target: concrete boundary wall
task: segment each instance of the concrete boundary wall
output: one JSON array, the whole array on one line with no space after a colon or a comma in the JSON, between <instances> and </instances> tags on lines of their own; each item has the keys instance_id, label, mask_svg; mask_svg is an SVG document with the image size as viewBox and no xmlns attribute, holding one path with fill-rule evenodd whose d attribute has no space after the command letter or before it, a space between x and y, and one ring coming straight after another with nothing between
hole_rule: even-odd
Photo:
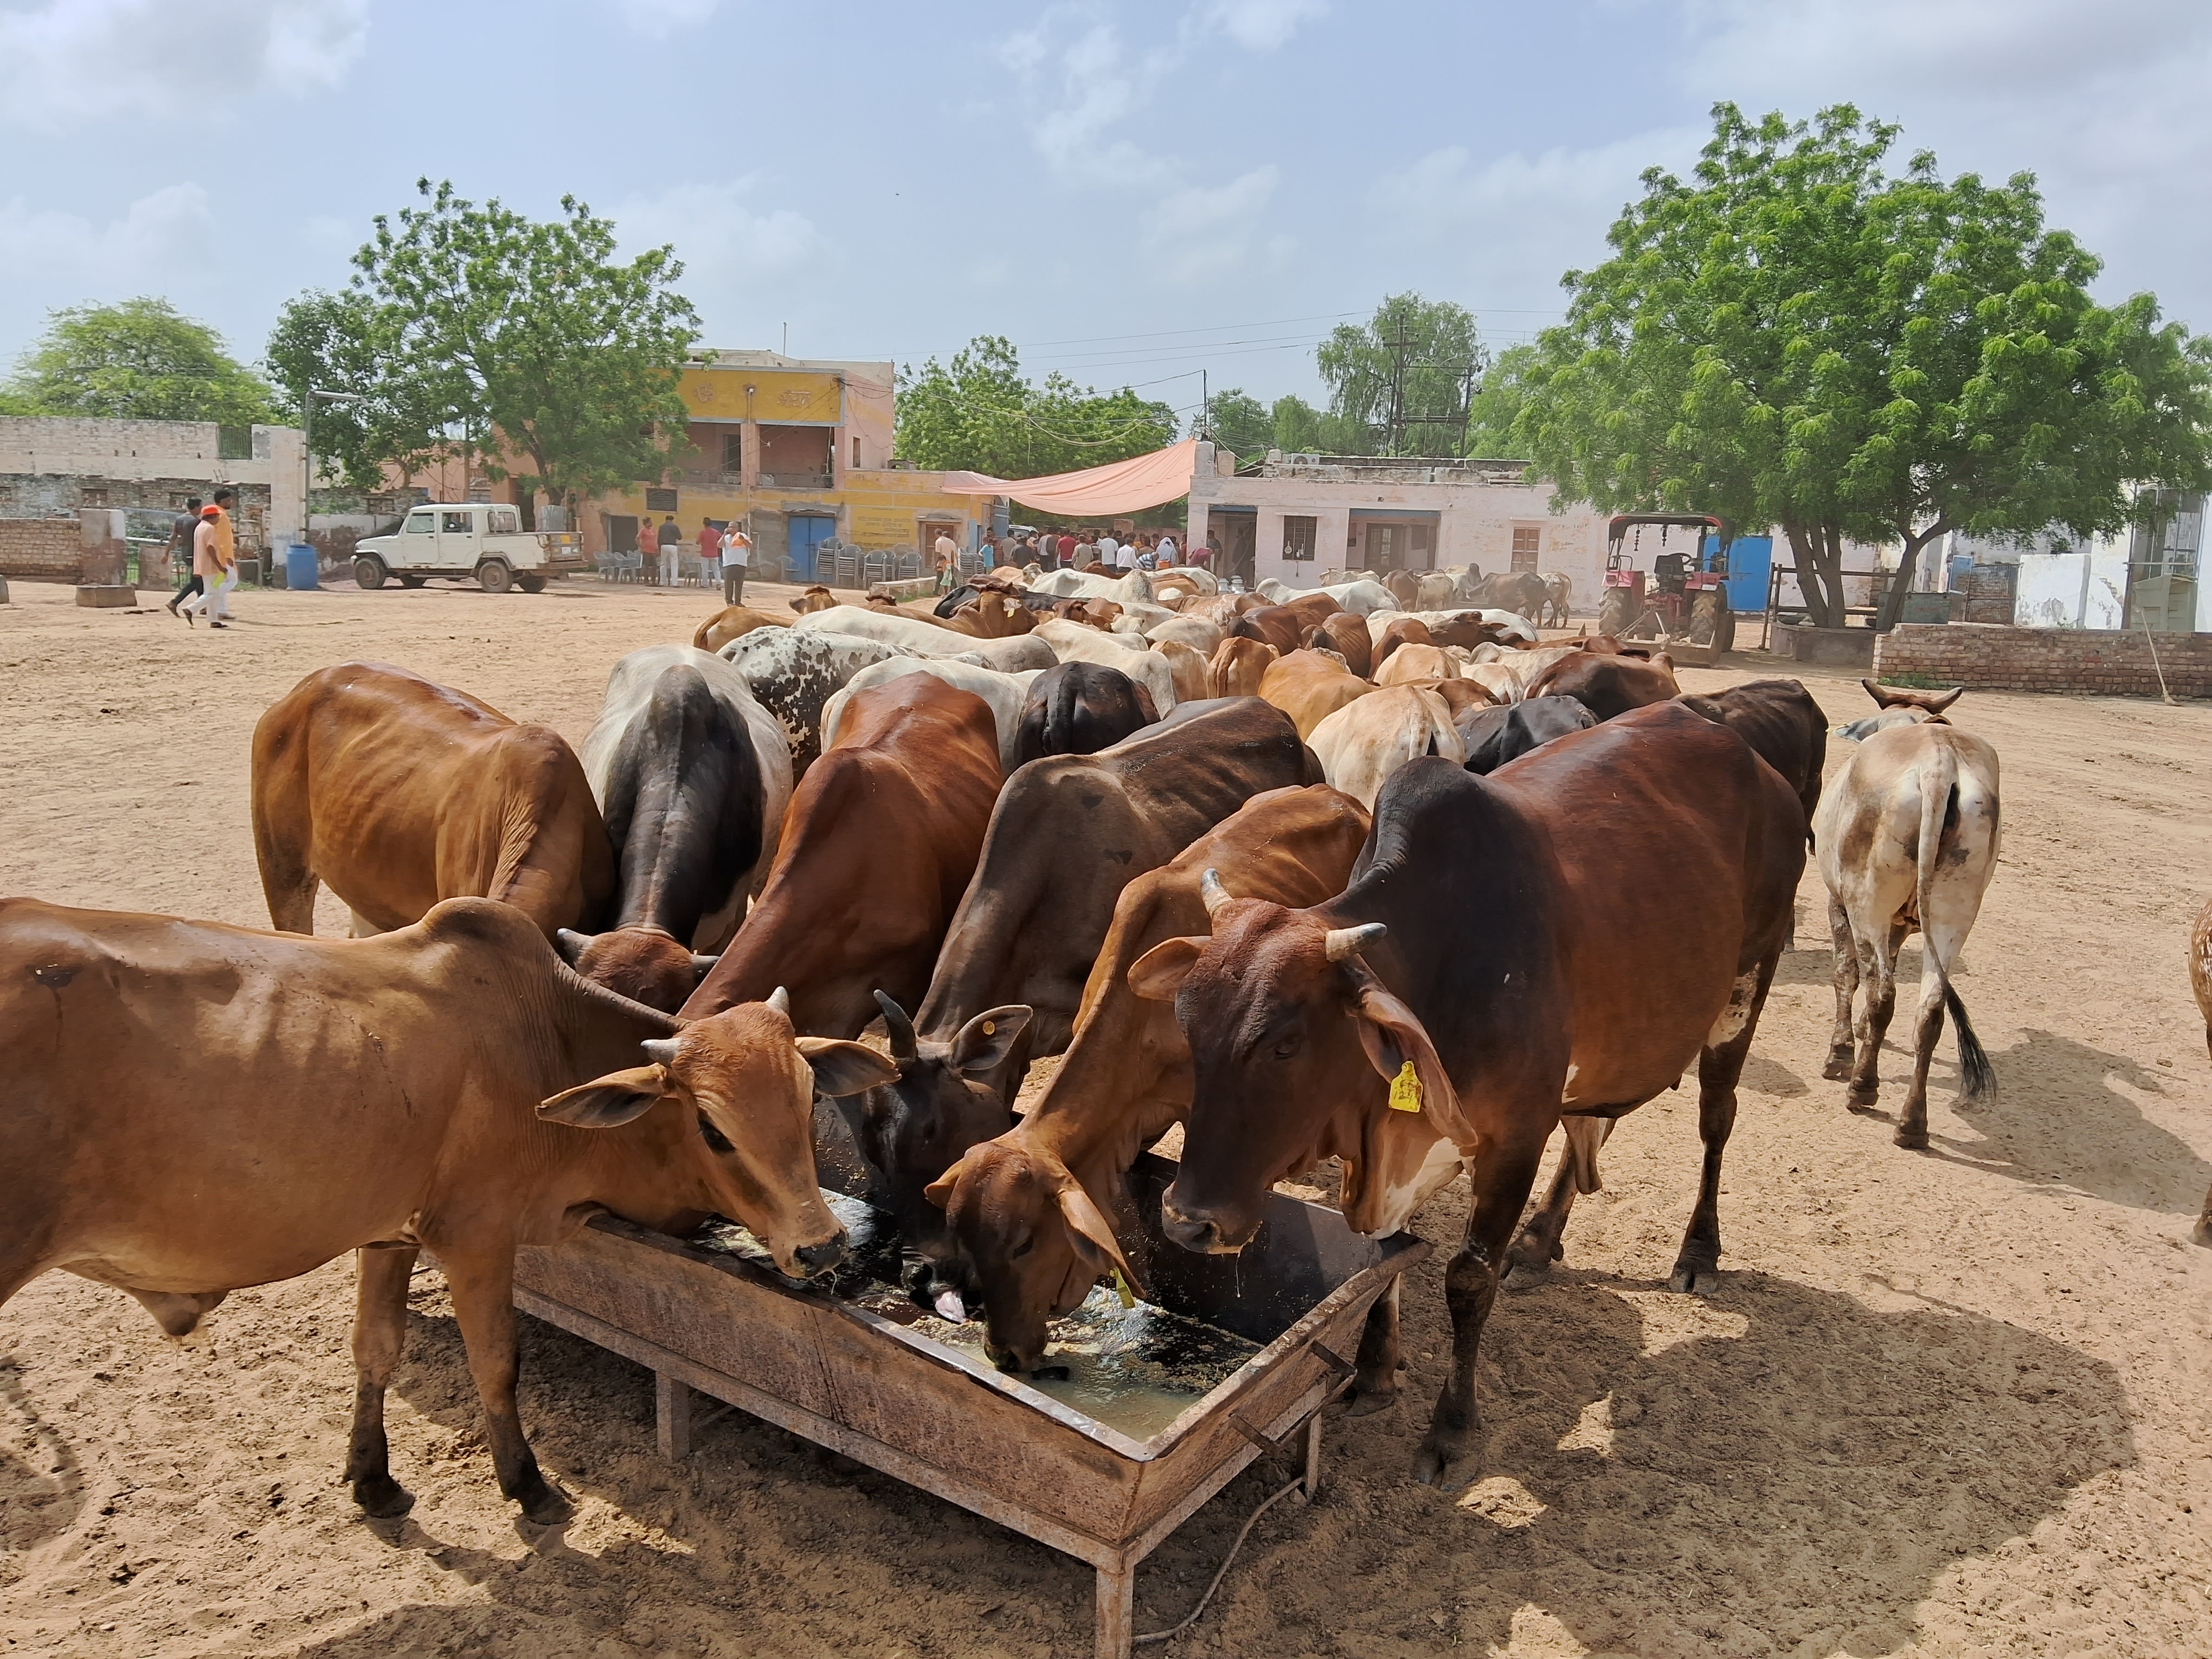
<instances>
[{"instance_id":1,"label":"concrete boundary wall","mask_svg":"<svg viewBox=\"0 0 2212 1659\"><path fill-rule=\"evenodd\" d=\"M1944 686L1961 684L1972 689L2157 697L2160 690L2151 642L2142 632L2009 627L1987 624L1904 625L1879 638L1874 660L1875 677L1908 676ZM2175 697L2212 698L2212 634L2161 634L2155 640L2156 662Z\"/></svg>"}]
</instances>

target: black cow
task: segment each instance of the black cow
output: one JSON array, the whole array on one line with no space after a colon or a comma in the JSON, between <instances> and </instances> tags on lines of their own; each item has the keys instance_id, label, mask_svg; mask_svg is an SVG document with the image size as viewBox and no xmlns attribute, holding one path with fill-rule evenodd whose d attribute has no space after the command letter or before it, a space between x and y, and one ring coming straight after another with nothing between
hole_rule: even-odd
<instances>
[{"instance_id":1,"label":"black cow","mask_svg":"<svg viewBox=\"0 0 2212 1659\"><path fill-rule=\"evenodd\" d=\"M1566 696L1547 696L1504 706L1472 707L1456 714L1455 722L1469 753L1465 770L1484 776L1546 743L1597 724L1595 716L1578 699Z\"/></svg>"},{"instance_id":2,"label":"black cow","mask_svg":"<svg viewBox=\"0 0 2212 1659\"><path fill-rule=\"evenodd\" d=\"M750 694L744 677L722 658L685 646L667 645L634 651L615 665L599 720L581 749L584 768L616 851L619 896L612 929L594 937L561 928L556 941L562 955L585 975L665 1012L681 1007L714 956L731 937L771 860L791 786L791 766L781 729Z\"/></svg>"},{"instance_id":3,"label":"black cow","mask_svg":"<svg viewBox=\"0 0 2212 1659\"><path fill-rule=\"evenodd\" d=\"M1018 770L998 799L975 873L954 916L919 1014L910 1022L896 1004L882 1000L900 1078L866 1097L859 1134L863 1151L885 1180L884 1194L918 1249L934 1255L945 1235L942 1214L920 1195L967 1147L1012 1127L1011 1106L1032 1058L1062 1053L1122 887L1137 875L1158 867L1264 791L1326 781L1286 714L1255 697L1188 702L1139 735L1094 756L1050 756Z\"/></svg>"},{"instance_id":4,"label":"black cow","mask_svg":"<svg viewBox=\"0 0 2212 1659\"><path fill-rule=\"evenodd\" d=\"M1017 735L1015 764L1019 765L1047 756L1096 754L1159 720L1149 693L1117 668L1103 664L1071 659L1044 672L1030 684Z\"/></svg>"},{"instance_id":5,"label":"black cow","mask_svg":"<svg viewBox=\"0 0 2212 1659\"><path fill-rule=\"evenodd\" d=\"M1747 682L1711 695L1684 694L1678 700L1696 712L1734 731L1785 780L1802 801L1809 826L1820 795L1826 736L1826 717L1819 704L1800 682L1790 678Z\"/></svg>"}]
</instances>

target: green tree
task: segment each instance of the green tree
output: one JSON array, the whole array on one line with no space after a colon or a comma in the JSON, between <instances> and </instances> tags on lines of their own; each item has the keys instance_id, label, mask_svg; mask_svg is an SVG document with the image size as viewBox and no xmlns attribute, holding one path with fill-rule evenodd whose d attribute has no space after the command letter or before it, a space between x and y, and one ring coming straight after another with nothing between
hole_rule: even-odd
<instances>
[{"instance_id":1,"label":"green tree","mask_svg":"<svg viewBox=\"0 0 2212 1659\"><path fill-rule=\"evenodd\" d=\"M482 451L484 471L563 502L631 482L663 477L671 461L665 434L683 434L688 421L676 379L700 332L693 307L672 288L683 268L667 246L618 261L614 224L565 196L559 221L534 222L493 200L480 206L423 179L416 185L425 204L374 220L375 235L355 255L356 288L370 306L368 348L375 359L379 444L403 462L442 453Z\"/></svg>"},{"instance_id":2,"label":"green tree","mask_svg":"<svg viewBox=\"0 0 2212 1659\"><path fill-rule=\"evenodd\" d=\"M404 445L400 434L414 424L386 406L393 389L382 385L381 313L365 294L351 289L337 293L310 289L285 303L267 343L264 360L272 374L281 406L288 420L302 420L307 389L343 393L363 402L317 402L309 434L319 480L361 492L373 489L381 481L383 462Z\"/></svg>"},{"instance_id":3,"label":"green tree","mask_svg":"<svg viewBox=\"0 0 2212 1659\"><path fill-rule=\"evenodd\" d=\"M1351 417L1314 408L1292 393L1277 399L1271 410L1275 446L1288 453L1359 456L1376 453L1376 434L1370 428Z\"/></svg>"},{"instance_id":4,"label":"green tree","mask_svg":"<svg viewBox=\"0 0 2212 1659\"><path fill-rule=\"evenodd\" d=\"M1176 439L1176 421L1170 405L1141 399L1129 388L1103 395L1054 373L1036 385L1023 375L1016 349L1002 337L977 337L945 364L932 357L919 370L902 365L899 373L896 447L901 458L922 467L974 471L1008 479L1039 477L1111 463L1161 448Z\"/></svg>"},{"instance_id":5,"label":"green tree","mask_svg":"<svg viewBox=\"0 0 2212 1659\"><path fill-rule=\"evenodd\" d=\"M2102 307L2086 291L2099 263L2064 232L2047 230L2031 176L1991 188L1971 173L1946 183L1923 153L1897 179L1882 169L1898 129L1838 105L1804 124L1771 114L1755 123L1724 102L1690 182L1655 168L1607 234L1613 257L1590 272L1568 272L1569 316L1521 369L1511 436L1567 499L1607 510L1704 510L1784 532L1814 622L1840 625L1844 540L1894 540L1909 559L1946 529L2023 536L2056 522L2088 536L2126 520L2130 479L2201 488L2209 475L2203 434L2212 413L2205 347L2159 317L2148 296Z\"/></svg>"},{"instance_id":6,"label":"green tree","mask_svg":"<svg viewBox=\"0 0 2212 1659\"><path fill-rule=\"evenodd\" d=\"M1366 325L1339 325L1316 350L1318 372L1330 392L1330 413L1375 434L1372 453L1441 457L1458 453L1469 376L1481 363L1480 343L1474 315L1453 301L1429 301L1411 292L1386 298Z\"/></svg>"},{"instance_id":7,"label":"green tree","mask_svg":"<svg viewBox=\"0 0 2212 1659\"><path fill-rule=\"evenodd\" d=\"M221 337L212 328L182 315L164 299L143 296L108 306L82 306L52 312L46 331L22 358L7 394L15 412L35 415L204 422L243 425L270 421L276 414L270 385L228 356Z\"/></svg>"},{"instance_id":8,"label":"green tree","mask_svg":"<svg viewBox=\"0 0 2212 1659\"><path fill-rule=\"evenodd\" d=\"M1519 459L1514 425L1527 398L1525 375L1538 353L1534 345L1516 345L1499 353L1484 371L1471 404L1466 453L1469 458Z\"/></svg>"},{"instance_id":9,"label":"green tree","mask_svg":"<svg viewBox=\"0 0 2212 1659\"><path fill-rule=\"evenodd\" d=\"M1229 388L1211 396L1206 414L1213 441L1235 455L1240 463L1261 459L1275 443L1273 416L1268 407L1239 388Z\"/></svg>"}]
</instances>

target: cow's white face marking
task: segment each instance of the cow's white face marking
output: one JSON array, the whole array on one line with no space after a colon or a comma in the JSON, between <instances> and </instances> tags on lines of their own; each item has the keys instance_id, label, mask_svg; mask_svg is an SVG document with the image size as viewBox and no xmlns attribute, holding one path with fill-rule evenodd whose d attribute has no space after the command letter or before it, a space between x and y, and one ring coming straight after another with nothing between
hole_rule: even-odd
<instances>
[{"instance_id":1,"label":"cow's white face marking","mask_svg":"<svg viewBox=\"0 0 2212 1659\"><path fill-rule=\"evenodd\" d=\"M1376 1230L1377 1236L1394 1233L1403 1228L1431 1195L1449 1183L1464 1167L1456 1146L1449 1138L1438 1138L1410 1181L1385 1189L1380 1206L1381 1219Z\"/></svg>"},{"instance_id":2,"label":"cow's white face marking","mask_svg":"<svg viewBox=\"0 0 2212 1659\"><path fill-rule=\"evenodd\" d=\"M1758 975L1756 970L1737 976L1732 986L1729 1004L1709 1032L1705 1043L1708 1048L1719 1048L1740 1035L1749 1018L1753 1000L1756 993Z\"/></svg>"}]
</instances>

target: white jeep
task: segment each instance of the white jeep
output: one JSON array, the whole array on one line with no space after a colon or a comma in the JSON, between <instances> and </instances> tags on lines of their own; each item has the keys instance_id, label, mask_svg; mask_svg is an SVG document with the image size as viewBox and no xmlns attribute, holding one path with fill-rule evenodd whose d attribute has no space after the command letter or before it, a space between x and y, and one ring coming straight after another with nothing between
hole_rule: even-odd
<instances>
[{"instance_id":1,"label":"white jeep","mask_svg":"<svg viewBox=\"0 0 2212 1659\"><path fill-rule=\"evenodd\" d=\"M529 594L542 592L549 577L588 568L579 532L522 531L519 507L507 503L434 503L410 508L395 533L356 542L353 568L356 582L362 589L376 589L393 575L407 588L418 588L431 576L473 579L487 592L499 593L518 586Z\"/></svg>"}]
</instances>

